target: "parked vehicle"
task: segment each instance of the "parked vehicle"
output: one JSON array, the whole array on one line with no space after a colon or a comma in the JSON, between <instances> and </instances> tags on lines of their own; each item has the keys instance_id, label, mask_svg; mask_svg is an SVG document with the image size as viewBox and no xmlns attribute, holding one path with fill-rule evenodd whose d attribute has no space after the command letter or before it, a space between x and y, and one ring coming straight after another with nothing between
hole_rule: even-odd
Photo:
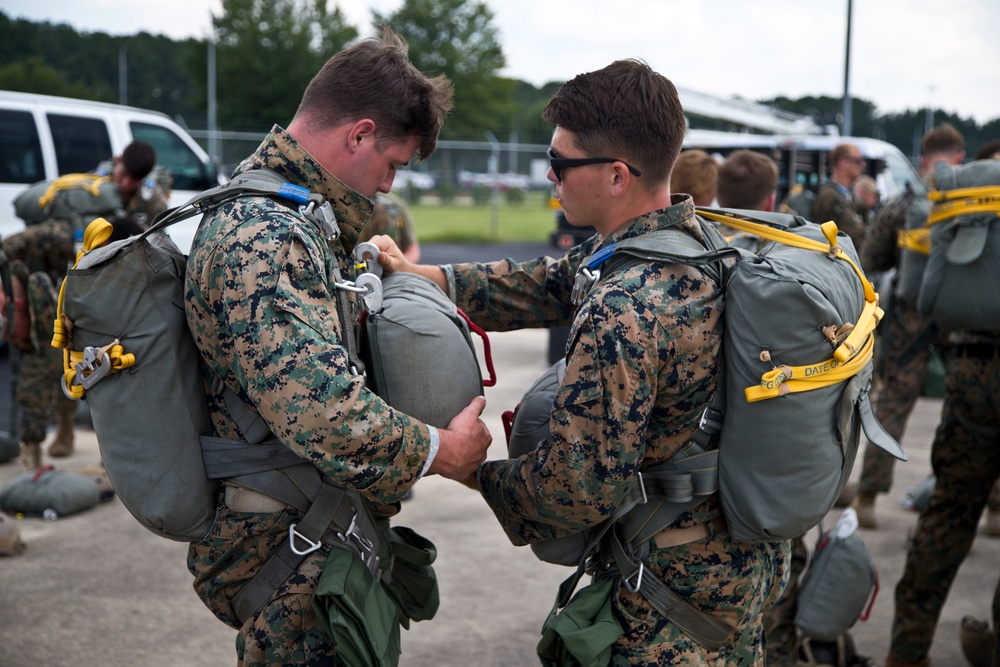
<instances>
[{"instance_id":1,"label":"parked vehicle","mask_svg":"<svg viewBox=\"0 0 1000 667\"><path fill-rule=\"evenodd\" d=\"M901 192L909 184L918 189L923 188L919 176L907 158L893 145L877 139L858 137L845 137L833 135L768 135L695 130L689 130L683 145L683 150L699 148L722 159L734 150L745 149L761 152L772 157L779 166L779 180L776 199L779 203L794 185L799 184L815 192L829 177L828 153L838 144L851 143L858 147L866 161L866 173L876 180L881 202ZM581 242L593 234L593 228L577 228L568 223L561 209L556 210L556 229L550 238L552 247L563 251Z\"/></svg>"},{"instance_id":2,"label":"parked vehicle","mask_svg":"<svg viewBox=\"0 0 1000 667\"><path fill-rule=\"evenodd\" d=\"M167 116L157 112L126 106L35 94L0 91L0 236L6 237L23 229L24 223L15 216L12 204L15 197L31 184L66 174L92 171L103 161L118 155L133 140L147 141L156 149L160 167L168 170L174 182L169 205L174 206L182 204L199 192L223 182L204 150L176 123ZM200 218L195 217L171 227L170 235L180 248L187 253Z\"/></svg>"}]
</instances>

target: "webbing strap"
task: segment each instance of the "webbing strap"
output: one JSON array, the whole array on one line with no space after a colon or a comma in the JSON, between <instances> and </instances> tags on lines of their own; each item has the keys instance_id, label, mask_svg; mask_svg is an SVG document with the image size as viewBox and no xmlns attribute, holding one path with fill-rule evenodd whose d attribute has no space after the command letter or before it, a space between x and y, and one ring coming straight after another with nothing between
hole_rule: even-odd
<instances>
[{"instance_id":1,"label":"webbing strap","mask_svg":"<svg viewBox=\"0 0 1000 667\"><path fill-rule=\"evenodd\" d=\"M975 196L969 196L959 200L950 199L946 200L939 199L940 202L932 206L926 223L928 227L960 215L983 213L995 213L1000 214L1000 187L991 187L987 188L971 188L964 191L972 191L987 190L990 194L982 194ZM963 190L947 191L948 196L954 193L964 192Z\"/></svg>"},{"instance_id":2,"label":"webbing strap","mask_svg":"<svg viewBox=\"0 0 1000 667\"><path fill-rule=\"evenodd\" d=\"M72 189L83 189L96 198L100 195L100 188L102 184L110 182L111 177L97 176L91 173L77 173L75 174L67 174L56 179L50 184L38 201L38 205L44 210L48 207L59 192Z\"/></svg>"},{"instance_id":3,"label":"webbing strap","mask_svg":"<svg viewBox=\"0 0 1000 667\"><path fill-rule=\"evenodd\" d=\"M913 229L900 229L897 235L897 246L903 249L927 256L930 254L930 246L931 242L929 229L924 227Z\"/></svg>"},{"instance_id":4,"label":"webbing strap","mask_svg":"<svg viewBox=\"0 0 1000 667\"><path fill-rule=\"evenodd\" d=\"M831 386L849 379L855 375L872 359L874 346L874 336L869 336L860 352L846 363L841 363L833 358L812 366L780 366L764 374L761 385L748 387L743 391L748 403L777 397L792 393L808 391Z\"/></svg>"},{"instance_id":5,"label":"webbing strap","mask_svg":"<svg viewBox=\"0 0 1000 667\"><path fill-rule=\"evenodd\" d=\"M346 499L346 489L323 483L320 491L301 521L291 526L288 538L270 555L262 568L233 598L233 609L241 623L252 617L273 595L277 588L287 580L307 556L320 548L327 529L332 524L347 536L354 530L354 518L357 512ZM366 554L348 539L329 542L336 547L351 550L365 558ZM376 562L379 557L372 555Z\"/></svg>"},{"instance_id":6,"label":"webbing strap","mask_svg":"<svg viewBox=\"0 0 1000 667\"><path fill-rule=\"evenodd\" d=\"M642 562L632 558L627 554L621 543L612 532L611 547L616 566L629 590L637 591L662 615L679 628L692 639L710 651L716 651L724 645L733 628L720 619L695 608L654 575L645 573L645 568Z\"/></svg>"}]
</instances>

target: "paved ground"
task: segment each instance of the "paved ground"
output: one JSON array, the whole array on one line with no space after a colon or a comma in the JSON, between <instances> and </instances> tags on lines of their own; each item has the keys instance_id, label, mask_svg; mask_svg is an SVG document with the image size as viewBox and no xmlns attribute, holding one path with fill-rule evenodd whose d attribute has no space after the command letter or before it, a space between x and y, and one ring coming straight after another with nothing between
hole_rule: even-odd
<instances>
[{"instance_id":1,"label":"paved ground","mask_svg":"<svg viewBox=\"0 0 1000 667\"><path fill-rule=\"evenodd\" d=\"M18 523L28 549L19 557L0 558L0 667L134 667L223 666L235 664L234 632L215 619L202 605L191 588L192 579L185 566L186 545L167 541L144 530L116 500L83 513L53 521L25 518ZM455 483L434 477L420 481L396 523L411 526L435 542L440 553L436 568L441 587L441 610L433 621L415 624L403 637L402 667L500 667L538 664L534 652L539 626L551 607L556 587L569 570L537 561L528 549L511 547L479 495ZM861 533L880 570L881 588L870 620L852 629L859 651L883 659L888 645L893 591L904 564L907 536L917 517L896 504L907 487L916 485L928 471L928 452L941 401L921 398L903 443L912 461L897 468L896 488L878 506L882 529ZM959 575L941 620L931 655L936 667L965 665L956 639L962 615L987 616L997 578L1000 540L980 536ZM490 336L499 377L498 386L486 390L488 405L485 417L496 441L490 452L491 459L505 456L499 413L512 407L532 380L546 368L547 332L525 331ZM94 433L79 428L76 454L57 463L70 470L100 461ZM17 462L0 463L0 484L17 473Z\"/></svg>"}]
</instances>

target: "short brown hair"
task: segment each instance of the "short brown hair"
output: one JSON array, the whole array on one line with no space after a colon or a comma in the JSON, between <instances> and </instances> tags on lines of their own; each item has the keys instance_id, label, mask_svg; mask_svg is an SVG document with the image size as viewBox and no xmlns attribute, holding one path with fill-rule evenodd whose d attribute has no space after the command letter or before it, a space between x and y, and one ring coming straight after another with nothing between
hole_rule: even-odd
<instances>
[{"instance_id":1,"label":"short brown hair","mask_svg":"<svg viewBox=\"0 0 1000 667\"><path fill-rule=\"evenodd\" d=\"M847 143L842 143L834 147L829 154L828 159L828 164L831 169L835 168L837 164L840 160L856 150L860 152L859 148L853 144Z\"/></svg>"},{"instance_id":2,"label":"short brown hair","mask_svg":"<svg viewBox=\"0 0 1000 667\"><path fill-rule=\"evenodd\" d=\"M679 154L685 133L685 119L676 88L668 79L651 69L645 62L629 59L616 61L600 70L581 74L560 86L543 111L543 119L574 133L579 148L591 157L613 157L625 161L643 173L639 180L650 191L667 181L673 164Z\"/></svg>"},{"instance_id":3,"label":"short brown hair","mask_svg":"<svg viewBox=\"0 0 1000 667\"><path fill-rule=\"evenodd\" d=\"M330 58L312 80L305 91L296 114L306 124L318 129L337 126L350 121L369 118L376 123L377 142L404 140L417 135L422 139L414 159L422 160L434 152L440 130L447 112L452 108L453 86L443 74L432 78L421 73L408 59L408 46L401 37L385 27L380 38L368 38Z\"/></svg>"},{"instance_id":4,"label":"short brown hair","mask_svg":"<svg viewBox=\"0 0 1000 667\"><path fill-rule=\"evenodd\" d=\"M716 183L719 165L716 159L703 150L697 149L690 149L681 152L675 163L670 176L670 188L672 193L686 193L691 195L696 205L707 206L712 204L716 196Z\"/></svg>"},{"instance_id":5,"label":"short brown hair","mask_svg":"<svg viewBox=\"0 0 1000 667\"><path fill-rule=\"evenodd\" d=\"M729 154L719 169L717 183L717 196L720 206L729 208L756 209L776 191L779 175L778 168L773 159L759 152L742 149Z\"/></svg>"},{"instance_id":6,"label":"short brown hair","mask_svg":"<svg viewBox=\"0 0 1000 667\"><path fill-rule=\"evenodd\" d=\"M976 160L991 159L997 159L1000 155L1000 139L994 139L980 146L975 157Z\"/></svg>"},{"instance_id":7,"label":"short brown hair","mask_svg":"<svg viewBox=\"0 0 1000 667\"><path fill-rule=\"evenodd\" d=\"M140 181L146 178L156 165L157 155L154 147L147 142L136 140L125 147L121 156L121 163L127 174L136 180Z\"/></svg>"},{"instance_id":8,"label":"short brown hair","mask_svg":"<svg viewBox=\"0 0 1000 667\"><path fill-rule=\"evenodd\" d=\"M946 153L956 153L964 150L965 143L962 134L950 124L942 124L929 131L922 137L921 144L921 155L930 155Z\"/></svg>"}]
</instances>

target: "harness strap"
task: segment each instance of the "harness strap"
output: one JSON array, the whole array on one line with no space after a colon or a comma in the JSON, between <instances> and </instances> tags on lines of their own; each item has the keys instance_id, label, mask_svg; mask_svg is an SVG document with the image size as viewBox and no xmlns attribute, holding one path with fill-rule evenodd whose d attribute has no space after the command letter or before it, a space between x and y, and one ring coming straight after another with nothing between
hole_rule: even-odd
<instances>
[{"instance_id":1,"label":"harness strap","mask_svg":"<svg viewBox=\"0 0 1000 667\"><path fill-rule=\"evenodd\" d=\"M718 618L697 609L671 589L656 576L645 576L645 567L641 560L629 556L612 530L611 549L615 564L626 586L633 592L639 592L657 611L695 641L710 651L716 651L724 645L733 628Z\"/></svg>"}]
</instances>

